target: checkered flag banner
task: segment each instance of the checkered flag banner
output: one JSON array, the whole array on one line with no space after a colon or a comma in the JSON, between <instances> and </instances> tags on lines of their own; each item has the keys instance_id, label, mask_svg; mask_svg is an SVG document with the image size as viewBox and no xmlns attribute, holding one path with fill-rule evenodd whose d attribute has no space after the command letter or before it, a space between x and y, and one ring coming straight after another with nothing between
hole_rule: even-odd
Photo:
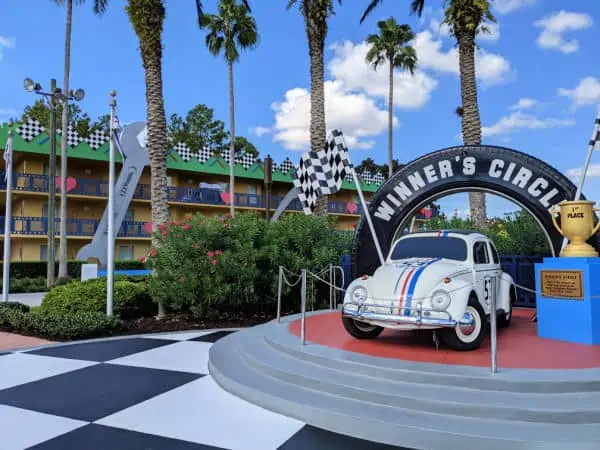
<instances>
[{"instance_id":1,"label":"checkered flag banner","mask_svg":"<svg viewBox=\"0 0 600 450\"><path fill-rule=\"evenodd\" d=\"M114 115L112 126L113 128L113 137L115 145L121 157L121 160L124 162L126 158L125 157L124 151L123 151L119 136L122 130L117 114Z\"/></svg>"},{"instance_id":2,"label":"checkered flag banner","mask_svg":"<svg viewBox=\"0 0 600 450\"><path fill-rule=\"evenodd\" d=\"M600 113L599 111L598 115L595 120L595 124L593 133L589 144L591 148L597 151L600 151Z\"/></svg>"},{"instance_id":3,"label":"checkered flag banner","mask_svg":"<svg viewBox=\"0 0 600 450\"><path fill-rule=\"evenodd\" d=\"M299 165L292 174L294 186L300 190L298 197L302 205L305 214L309 215L313 213L318 197L334 194L341 189L343 180L351 167L348 150L344 141L342 132L334 129L329 135L326 148L317 152L309 151L301 157Z\"/></svg>"}]
</instances>

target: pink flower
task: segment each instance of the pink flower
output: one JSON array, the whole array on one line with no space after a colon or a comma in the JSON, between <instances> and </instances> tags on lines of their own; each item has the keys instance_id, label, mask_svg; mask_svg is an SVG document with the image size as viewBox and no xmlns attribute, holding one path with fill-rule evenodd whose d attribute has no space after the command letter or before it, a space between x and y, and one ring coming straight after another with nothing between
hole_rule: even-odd
<instances>
[{"instance_id":1,"label":"pink flower","mask_svg":"<svg viewBox=\"0 0 600 450\"><path fill-rule=\"evenodd\" d=\"M167 228L165 224L160 224L159 227L163 232L167 229Z\"/></svg>"},{"instance_id":2,"label":"pink flower","mask_svg":"<svg viewBox=\"0 0 600 450\"><path fill-rule=\"evenodd\" d=\"M216 250L215 253L217 255L221 255L222 253L222 251L220 250Z\"/></svg>"},{"instance_id":3,"label":"pink flower","mask_svg":"<svg viewBox=\"0 0 600 450\"><path fill-rule=\"evenodd\" d=\"M184 276L180 276L179 280L182 282L185 281L185 277Z\"/></svg>"},{"instance_id":4,"label":"pink flower","mask_svg":"<svg viewBox=\"0 0 600 450\"><path fill-rule=\"evenodd\" d=\"M217 261L213 259L211 262L212 265L216 265L217 263Z\"/></svg>"},{"instance_id":5,"label":"pink flower","mask_svg":"<svg viewBox=\"0 0 600 450\"><path fill-rule=\"evenodd\" d=\"M222 217L218 219L220 220L219 221L222 223L224 222L224 218Z\"/></svg>"},{"instance_id":6,"label":"pink flower","mask_svg":"<svg viewBox=\"0 0 600 450\"><path fill-rule=\"evenodd\" d=\"M215 255L214 254L212 251L208 251L207 254L208 257L211 258Z\"/></svg>"},{"instance_id":7,"label":"pink flower","mask_svg":"<svg viewBox=\"0 0 600 450\"><path fill-rule=\"evenodd\" d=\"M146 263L146 257L140 257L139 260L141 263Z\"/></svg>"},{"instance_id":8,"label":"pink flower","mask_svg":"<svg viewBox=\"0 0 600 450\"><path fill-rule=\"evenodd\" d=\"M178 221L174 224L177 226L181 226L182 224L182 222L180 221Z\"/></svg>"},{"instance_id":9,"label":"pink flower","mask_svg":"<svg viewBox=\"0 0 600 450\"><path fill-rule=\"evenodd\" d=\"M166 229L163 229L161 233L164 238L165 235L166 237L168 233Z\"/></svg>"},{"instance_id":10,"label":"pink flower","mask_svg":"<svg viewBox=\"0 0 600 450\"><path fill-rule=\"evenodd\" d=\"M183 226L184 231L185 230L189 230L191 229L191 225L187 224Z\"/></svg>"},{"instance_id":11,"label":"pink flower","mask_svg":"<svg viewBox=\"0 0 600 450\"><path fill-rule=\"evenodd\" d=\"M153 248L150 253L151 256L154 257L158 254L157 253L156 249Z\"/></svg>"},{"instance_id":12,"label":"pink flower","mask_svg":"<svg viewBox=\"0 0 600 450\"><path fill-rule=\"evenodd\" d=\"M170 227L171 226L175 224L176 223L172 220L170 221L169 222Z\"/></svg>"},{"instance_id":13,"label":"pink flower","mask_svg":"<svg viewBox=\"0 0 600 450\"><path fill-rule=\"evenodd\" d=\"M200 247L199 244L195 243L191 246L195 249L198 249Z\"/></svg>"}]
</instances>

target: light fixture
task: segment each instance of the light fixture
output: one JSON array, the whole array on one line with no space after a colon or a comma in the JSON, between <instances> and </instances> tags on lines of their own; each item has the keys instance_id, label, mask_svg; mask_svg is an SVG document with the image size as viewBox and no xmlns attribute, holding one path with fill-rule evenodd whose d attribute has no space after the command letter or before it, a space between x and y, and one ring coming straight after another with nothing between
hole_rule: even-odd
<instances>
[{"instance_id":1,"label":"light fixture","mask_svg":"<svg viewBox=\"0 0 600 450\"><path fill-rule=\"evenodd\" d=\"M76 101L80 101L84 99L85 95L85 91L82 89L78 89L74 91L72 89L71 91L71 95Z\"/></svg>"},{"instance_id":2,"label":"light fixture","mask_svg":"<svg viewBox=\"0 0 600 450\"><path fill-rule=\"evenodd\" d=\"M41 90L41 88L40 84L35 82L29 78L24 79L24 87L26 91L31 92L35 91L37 92Z\"/></svg>"}]
</instances>

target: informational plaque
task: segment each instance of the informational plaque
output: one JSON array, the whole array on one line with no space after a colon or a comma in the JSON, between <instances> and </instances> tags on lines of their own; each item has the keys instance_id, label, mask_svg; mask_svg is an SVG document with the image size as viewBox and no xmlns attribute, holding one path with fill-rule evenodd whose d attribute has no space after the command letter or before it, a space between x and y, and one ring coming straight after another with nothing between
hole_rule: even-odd
<instances>
[{"instance_id":1,"label":"informational plaque","mask_svg":"<svg viewBox=\"0 0 600 450\"><path fill-rule=\"evenodd\" d=\"M542 295L546 297L583 300L583 280L582 271L578 270L541 270L541 287Z\"/></svg>"}]
</instances>

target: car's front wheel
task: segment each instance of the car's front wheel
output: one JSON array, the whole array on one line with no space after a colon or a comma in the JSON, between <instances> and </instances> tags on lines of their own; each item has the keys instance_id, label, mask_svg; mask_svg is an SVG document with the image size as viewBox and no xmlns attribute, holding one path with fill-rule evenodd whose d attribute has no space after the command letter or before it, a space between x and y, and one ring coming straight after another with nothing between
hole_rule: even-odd
<instances>
[{"instance_id":1,"label":"car's front wheel","mask_svg":"<svg viewBox=\"0 0 600 450\"><path fill-rule=\"evenodd\" d=\"M473 318L473 323L470 325L458 325L454 328L449 328L442 331L442 338L446 345L455 350L460 351L467 351L479 348L485 336L485 328L484 326L485 314L481 306L475 297L471 297L469 301L465 312Z\"/></svg>"},{"instance_id":2,"label":"car's front wheel","mask_svg":"<svg viewBox=\"0 0 600 450\"><path fill-rule=\"evenodd\" d=\"M383 332L384 328L379 326L368 324L364 322L358 321L354 319L346 317L342 317L342 321L345 329L350 335L358 339L372 339L377 337Z\"/></svg>"}]
</instances>

